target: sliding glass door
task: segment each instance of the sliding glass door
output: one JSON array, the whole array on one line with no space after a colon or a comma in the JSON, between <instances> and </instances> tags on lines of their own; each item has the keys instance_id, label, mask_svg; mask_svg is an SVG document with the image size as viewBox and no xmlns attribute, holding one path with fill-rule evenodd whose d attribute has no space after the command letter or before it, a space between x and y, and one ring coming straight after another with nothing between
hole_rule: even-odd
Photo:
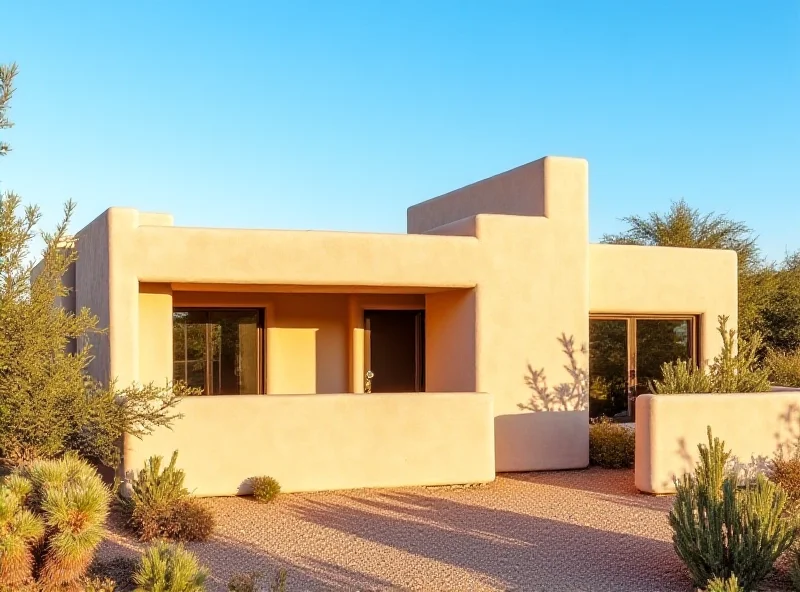
<instances>
[{"instance_id":1,"label":"sliding glass door","mask_svg":"<svg viewBox=\"0 0 800 592\"><path fill-rule=\"evenodd\" d=\"M261 315L259 310L247 309L184 309L173 311L173 375L175 380L182 380L190 386L200 388L208 395L225 394L258 394L261 390Z\"/></svg>"},{"instance_id":2,"label":"sliding glass door","mask_svg":"<svg viewBox=\"0 0 800 592\"><path fill-rule=\"evenodd\" d=\"M680 359L696 361L698 349L697 343L696 318L692 316L680 317L676 316L662 317L651 316L593 315L590 319L590 358L589 362L590 384L590 417L597 417L603 415L620 419L633 419L632 397L648 391L650 380L660 379L662 364Z\"/></svg>"}]
</instances>

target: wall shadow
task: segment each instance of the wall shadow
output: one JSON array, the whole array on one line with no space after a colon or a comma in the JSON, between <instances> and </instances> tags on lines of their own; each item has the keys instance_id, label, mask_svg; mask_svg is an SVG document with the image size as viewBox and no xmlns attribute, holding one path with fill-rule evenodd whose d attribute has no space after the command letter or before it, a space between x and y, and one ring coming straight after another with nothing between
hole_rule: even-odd
<instances>
[{"instance_id":1,"label":"wall shadow","mask_svg":"<svg viewBox=\"0 0 800 592\"><path fill-rule=\"evenodd\" d=\"M204 543L192 543L187 546L213 571L209 591L224 591L228 580L235 572L262 571L273 573L281 567L288 571L288 589L301 591L346 590L476 590L481 589L562 592L581 590L620 592L645 590L684 591L691 589L688 576L667 541L472 504L461 500L427 495L416 490L389 490L365 496L331 495L307 495L284 498L277 507L255 505L252 519L259 521L258 530L272 528L290 515L296 532L286 533L290 541L281 541L281 553L255 545L230 532ZM133 556L142 545L118 535L103 543L103 560L120 555ZM248 502L227 502L216 506L216 510L247 512ZM308 545L308 537L316 538L325 536L324 555ZM365 552L369 554L367 562L361 561ZM304 523L315 527L302 529Z\"/></svg>"},{"instance_id":2,"label":"wall shadow","mask_svg":"<svg viewBox=\"0 0 800 592\"><path fill-rule=\"evenodd\" d=\"M536 369L529 362L527 366L527 373L524 377L524 382L531 392L530 399L525 403L518 403L519 410L538 411L571 411L588 409L589 394L588 390L589 380L588 371L578 362L577 354L588 355L588 349L586 345L576 348L573 336L568 337L563 333L557 338L568 361L563 367L570 376L570 381L559 383L550 389L544 368Z\"/></svg>"}]
</instances>

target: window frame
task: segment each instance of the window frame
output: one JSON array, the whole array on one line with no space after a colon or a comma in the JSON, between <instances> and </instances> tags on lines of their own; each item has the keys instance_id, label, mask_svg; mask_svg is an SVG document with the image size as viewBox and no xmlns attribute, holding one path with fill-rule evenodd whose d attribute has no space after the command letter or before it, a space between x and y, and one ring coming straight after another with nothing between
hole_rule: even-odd
<instances>
[{"instance_id":1,"label":"window frame","mask_svg":"<svg viewBox=\"0 0 800 592\"><path fill-rule=\"evenodd\" d=\"M690 330L689 340L690 352L689 358L692 364L700 366L702 358L702 354L700 333L701 315L688 313L684 314L658 314L592 313L588 316L590 322L594 320L625 321L627 326L627 360L626 383L628 394L635 396L638 378L636 362L637 350L637 320L663 320L688 321Z\"/></svg>"},{"instance_id":2,"label":"window frame","mask_svg":"<svg viewBox=\"0 0 800 592\"><path fill-rule=\"evenodd\" d=\"M266 376L265 357L265 344L264 331L266 314L264 308L255 307L209 306L173 306L172 312L173 326L175 313L192 313L202 312L208 315L213 312L240 312L249 311L257 314L256 336L257 346L256 350L257 358L256 365L257 393L240 393L244 394L254 394L261 395L265 393ZM206 376L204 381L207 386L209 371L208 366L209 344L206 342ZM173 341L172 353L173 375L174 381L175 345ZM203 396L237 396L239 395L207 394L204 387ZM184 363L186 368L186 359Z\"/></svg>"}]
</instances>

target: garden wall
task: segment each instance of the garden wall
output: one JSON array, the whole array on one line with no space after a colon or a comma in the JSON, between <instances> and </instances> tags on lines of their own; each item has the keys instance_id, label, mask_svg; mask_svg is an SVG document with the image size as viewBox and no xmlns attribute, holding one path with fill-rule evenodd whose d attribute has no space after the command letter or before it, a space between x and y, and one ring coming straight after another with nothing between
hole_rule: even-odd
<instances>
[{"instance_id":1,"label":"garden wall","mask_svg":"<svg viewBox=\"0 0 800 592\"><path fill-rule=\"evenodd\" d=\"M405 393L399 394L264 395L201 396L184 398L177 409L185 416L175 422L172 430L161 429L142 440L129 436L125 437L124 471L138 471L149 456L158 454L168 459L174 449L179 451L178 466L186 471L186 485L195 495L212 496L248 494L248 478L266 474L278 479L284 492L423 485L438 485L489 482L495 479L493 402L491 395L479 393Z\"/></svg>"},{"instance_id":2,"label":"garden wall","mask_svg":"<svg viewBox=\"0 0 800 592\"><path fill-rule=\"evenodd\" d=\"M699 458L697 445L707 442L707 427L711 426L713 435L725 441L726 447L742 462L749 462L754 459L763 461L771 458L781 449L785 450L800 438L800 390L776 389L769 393L733 394L640 395L636 402L636 421L635 484L639 491L658 494L675 492L673 479L693 470Z\"/></svg>"}]
</instances>

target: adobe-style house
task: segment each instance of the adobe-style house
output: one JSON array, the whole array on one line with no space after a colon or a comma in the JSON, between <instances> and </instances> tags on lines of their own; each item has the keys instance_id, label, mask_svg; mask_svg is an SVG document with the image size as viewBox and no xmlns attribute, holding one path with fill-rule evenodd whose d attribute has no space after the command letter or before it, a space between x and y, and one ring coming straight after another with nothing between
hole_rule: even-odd
<instances>
[{"instance_id":1,"label":"adobe-style house","mask_svg":"<svg viewBox=\"0 0 800 592\"><path fill-rule=\"evenodd\" d=\"M94 343L93 375L121 383L180 380L202 388L207 396L186 398L179 406L184 418L144 440L126 437L124 470L138 469L150 454L168 455L177 448L191 488L200 494L221 495L247 491L247 478L264 473L278 478L285 491L492 481L495 472L576 468L588 465L589 401L558 338L572 338L576 368L592 371L592 413L625 414L628 392L640 391L662 362L677 358L709 359L718 351L717 315L729 315L735 327L737 303L736 257L733 252L588 244L588 164L582 159L547 157L408 208L406 234L175 227L171 216L112 207L77 234L78 261L74 270L74 307L89 307L109 330ZM581 353L580 346L589 344L591 357Z\"/></svg>"}]
</instances>

